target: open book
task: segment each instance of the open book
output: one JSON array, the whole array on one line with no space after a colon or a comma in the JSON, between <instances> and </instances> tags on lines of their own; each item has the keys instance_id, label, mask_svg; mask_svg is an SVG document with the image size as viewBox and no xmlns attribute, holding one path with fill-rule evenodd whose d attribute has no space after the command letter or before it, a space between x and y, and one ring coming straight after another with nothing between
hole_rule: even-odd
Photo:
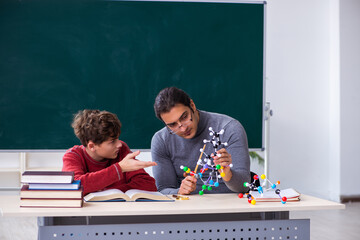
<instances>
[{"instance_id":1,"label":"open book","mask_svg":"<svg viewBox=\"0 0 360 240\"><path fill-rule=\"evenodd\" d=\"M147 191L143 190L133 189L126 191L125 193L118 189L109 189L107 190L90 193L85 196L84 199L87 202L93 202L116 201L174 201L174 200L167 196L159 192Z\"/></svg>"},{"instance_id":2,"label":"open book","mask_svg":"<svg viewBox=\"0 0 360 240\"><path fill-rule=\"evenodd\" d=\"M275 192L275 190L264 191L263 195L256 191L251 192L252 196L257 200L255 201L270 201L268 202L275 201L281 201L281 198ZM295 190L291 188L289 188L287 189L281 190L280 193L281 197L284 197L284 195L287 199L287 201L299 201L300 199L300 193Z\"/></svg>"}]
</instances>

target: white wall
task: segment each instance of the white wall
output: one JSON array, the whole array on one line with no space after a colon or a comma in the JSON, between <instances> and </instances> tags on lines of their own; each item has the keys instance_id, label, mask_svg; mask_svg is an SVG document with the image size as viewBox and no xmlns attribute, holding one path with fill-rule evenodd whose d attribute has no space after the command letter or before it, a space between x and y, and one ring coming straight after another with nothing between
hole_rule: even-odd
<instances>
[{"instance_id":1,"label":"white wall","mask_svg":"<svg viewBox=\"0 0 360 240\"><path fill-rule=\"evenodd\" d=\"M267 10L267 98L275 114L271 119L270 144L270 161L269 165L270 177L282 180L282 187L293 187L304 193L339 201L340 195L360 196L360 189L356 177L360 169L360 163L357 151L359 144L360 129L359 125L360 119L359 109L360 99L359 93L360 87L360 1L354 0L307 0L303 1L287 0L269 0Z\"/></svg>"},{"instance_id":2,"label":"white wall","mask_svg":"<svg viewBox=\"0 0 360 240\"><path fill-rule=\"evenodd\" d=\"M341 195L347 196L356 195L360 195L360 186L357 182L360 170L360 158L358 151L360 144L360 56L360 0L340 0L340 57L341 97Z\"/></svg>"},{"instance_id":3,"label":"white wall","mask_svg":"<svg viewBox=\"0 0 360 240\"><path fill-rule=\"evenodd\" d=\"M330 33L329 29L330 9L329 1L323 0L307 0L303 1L287 0L268 1L267 16L267 98L275 115L271 118L270 137L270 157L269 168L270 176L274 181L278 179L282 182L282 187L292 187L303 193L329 198L326 191L330 187L327 180L329 168L328 162L329 156L329 95Z\"/></svg>"}]
</instances>

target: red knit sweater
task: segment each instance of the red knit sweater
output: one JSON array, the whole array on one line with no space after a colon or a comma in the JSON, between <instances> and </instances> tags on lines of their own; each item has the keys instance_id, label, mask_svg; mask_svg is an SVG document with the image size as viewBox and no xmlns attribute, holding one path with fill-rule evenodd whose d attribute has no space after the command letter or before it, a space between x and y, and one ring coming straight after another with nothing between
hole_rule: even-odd
<instances>
[{"instance_id":1,"label":"red knit sweater","mask_svg":"<svg viewBox=\"0 0 360 240\"><path fill-rule=\"evenodd\" d=\"M131 152L126 143L122 142L122 146L116 159L105 159L100 162L93 160L87 153L84 146L75 146L66 151L63 157L63 171L73 171L75 176L75 180L80 180L83 187L83 194L85 195L88 193L108 189L119 189L124 192L130 189L138 189L152 191L157 191L154 178L147 174L143 169L135 171L123 173L118 163L120 161L129 153Z\"/></svg>"}]
</instances>

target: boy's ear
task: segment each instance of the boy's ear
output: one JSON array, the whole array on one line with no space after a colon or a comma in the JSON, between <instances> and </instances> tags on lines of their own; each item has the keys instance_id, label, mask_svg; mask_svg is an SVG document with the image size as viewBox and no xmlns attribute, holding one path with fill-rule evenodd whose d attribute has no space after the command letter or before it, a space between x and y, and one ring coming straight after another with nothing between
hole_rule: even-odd
<instances>
[{"instance_id":1,"label":"boy's ear","mask_svg":"<svg viewBox=\"0 0 360 240\"><path fill-rule=\"evenodd\" d=\"M87 148L92 151L95 151L95 143L94 142L90 140L87 145Z\"/></svg>"}]
</instances>

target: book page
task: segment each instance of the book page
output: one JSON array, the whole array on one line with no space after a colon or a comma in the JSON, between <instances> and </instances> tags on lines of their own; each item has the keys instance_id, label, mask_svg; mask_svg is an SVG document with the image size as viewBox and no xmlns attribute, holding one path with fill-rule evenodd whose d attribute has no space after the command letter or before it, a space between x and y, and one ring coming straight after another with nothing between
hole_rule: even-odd
<instances>
[{"instance_id":1,"label":"book page","mask_svg":"<svg viewBox=\"0 0 360 240\"><path fill-rule=\"evenodd\" d=\"M168 197L159 192L149 191L135 189L131 189L125 192L126 196L127 195L134 201L139 198L144 198L156 200L168 200Z\"/></svg>"},{"instance_id":2,"label":"book page","mask_svg":"<svg viewBox=\"0 0 360 240\"><path fill-rule=\"evenodd\" d=\"M87 194L84 198L85 201L104 201L119 198L124 198L125 200L129 200L129 199L121 190L117 189L107 189L109 190L100 191Z\"/></svg>"}]
</instances>

